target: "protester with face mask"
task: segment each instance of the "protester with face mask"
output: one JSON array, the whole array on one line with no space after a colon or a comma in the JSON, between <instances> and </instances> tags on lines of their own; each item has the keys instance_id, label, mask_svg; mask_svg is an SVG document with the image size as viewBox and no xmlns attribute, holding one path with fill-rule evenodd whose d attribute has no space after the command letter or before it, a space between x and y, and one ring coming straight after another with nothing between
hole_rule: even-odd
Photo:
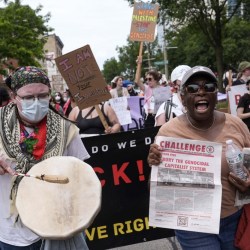
<instances>
[{"instance_id":1,"label":"protester with face mask","mask_svg":"<svg viewBox=\"0 0 250 250\"><path fill-rule=\"evenodd\" d=\"M66 102L67 102L70 97L69 96L69 90L65 90L67 91L63 92L63 101Z\"/></svg>"},{"instance_id":2,"label":"protester with face mask","mask_svg":"<svg viewBox=\"0 0 250 250\"><path fill-rule=\"evenodd\" d=\"M60 105L62 108L65 102L61 93L59 92L55 92L54 97L56 103L60 104Z\"/></svg>"},{"instance_id":3,"label":"protester with face mask","mask_svg":"<svg viewBox=\"0 0 250 250\"><path fill-rule=\"evenodd\" d=\"M63 107L65 103L63 100L62 94L60 92L56 92L51 95L51 100L50 102L54 109L58 112L63 115L64 114L63 109Z\"/></svg>"},{"instance_id":4,"label":"protester with face mask","mask_svg":"<svg viewBox=\"0 0 250 250\"><path fill-rule=\"evenodd\" d=\"M73 156L82 160L89 158L89 155L84 146L79 136L79 130L75 125L58 114L49 107L50 95L50 83L48 77L41 69L32 66L20 67L12 76L11 81L11 88L13 92L13 101L0 109L0 115L1 119L0 128L0 249L25 250L40 250L41 240L39 236L26 227L10 208L11 204L15 204L15 200L16 194L20 180L20 176L13 175L16 173L26 173L37 163L54 156ZM83 238L81 249L88 249ZM51 241L52 245L57 241ZM53 247L45 249L55 249ZM43 204L46 206L50 204Z\"/></svg>"}]
</instances>

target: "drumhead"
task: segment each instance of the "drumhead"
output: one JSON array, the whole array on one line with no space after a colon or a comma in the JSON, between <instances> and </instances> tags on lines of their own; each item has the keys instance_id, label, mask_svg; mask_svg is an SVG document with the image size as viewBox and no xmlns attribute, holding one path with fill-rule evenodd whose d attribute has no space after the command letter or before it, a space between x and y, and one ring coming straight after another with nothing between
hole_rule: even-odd
<instances>
[{"instance_id":1,"label":"drumhead","mask_svg":"<svg viewBox=\"0 0 250 250\"><path fill-rule=\"evenodd\" d=\"M16 206L23 224L43 238L50 239L65 239L71 237L75 234L82 231L90 226L100 209L101 205L101 184L92 167L86 163L74 157L64 156L60 156L47 159L33 166L28 173L31 175L63 175L68 177L69 181L67 184L52 183L44 181L31 177L23 177L18 188L16 200Z\"/></svg>"}]
</instances>

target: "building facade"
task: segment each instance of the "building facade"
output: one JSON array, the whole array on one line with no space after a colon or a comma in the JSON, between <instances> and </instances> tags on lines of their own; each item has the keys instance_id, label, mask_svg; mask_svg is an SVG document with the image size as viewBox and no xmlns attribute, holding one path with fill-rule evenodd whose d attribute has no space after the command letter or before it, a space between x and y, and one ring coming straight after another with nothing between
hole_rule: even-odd
<instances>
[{"instance_id":1,"label":"building facade","mask_svg":"<svg viewBox=\"0 0 250 250\"><path fill-rule=\"evenodd\" d=\"M47 36L47 41L45 45L44 46L45 56L45 60L41 62L40 62L47 73L51 83L52 91L59 92L64 92L67 87L67 86L57 67L54 59L62 55L62 50L64 46L64 45L61 40L60 37L55 34L52 34Z\"/></svg>"}]
</instances>

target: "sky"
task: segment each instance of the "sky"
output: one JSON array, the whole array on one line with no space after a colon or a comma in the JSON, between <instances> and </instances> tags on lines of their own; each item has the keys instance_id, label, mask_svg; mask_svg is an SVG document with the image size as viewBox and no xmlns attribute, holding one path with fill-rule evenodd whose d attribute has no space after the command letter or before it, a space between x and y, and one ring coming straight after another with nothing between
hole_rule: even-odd
<instances>
[{"instance_id":1,"label":"sky","mask_svg":"<svg viewBox=\"0 0 250 250\"><path fill-rule=\"evenodd\" d=\"M49 12L51 13L51 18L48 25L54 29L53 33L59 36L64 45L63 54L65 54L79 48L89 44L100 69L103 69L103 63L108 59L114 57L117 59L116 47L127 45L127 39L130 33L131 22L132 20L133 7L130 7L126 0L47 0L22 0L22 5L29 5L33 10L40 4L44 7L40 13L44 15Z\"/></svg>"}]
</instances>

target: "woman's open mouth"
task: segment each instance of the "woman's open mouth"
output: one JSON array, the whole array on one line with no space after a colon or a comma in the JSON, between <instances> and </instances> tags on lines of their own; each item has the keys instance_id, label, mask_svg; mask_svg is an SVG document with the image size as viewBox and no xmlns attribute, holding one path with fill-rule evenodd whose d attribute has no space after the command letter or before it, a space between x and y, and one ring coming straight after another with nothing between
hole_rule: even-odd
<instances>
[{"instance_id":1,"label":"woman's open mouth","mask_svg":"<svg viewBox=\"0 0 250 250\"><path fill-rule=\"evenodd\" d=\"M202 112L204 112L208 109L209 105L209 102L204 100L200 101L199 101L195 103L195 105L196 111L204 113Z\"/></svg>"}]
</instances>

